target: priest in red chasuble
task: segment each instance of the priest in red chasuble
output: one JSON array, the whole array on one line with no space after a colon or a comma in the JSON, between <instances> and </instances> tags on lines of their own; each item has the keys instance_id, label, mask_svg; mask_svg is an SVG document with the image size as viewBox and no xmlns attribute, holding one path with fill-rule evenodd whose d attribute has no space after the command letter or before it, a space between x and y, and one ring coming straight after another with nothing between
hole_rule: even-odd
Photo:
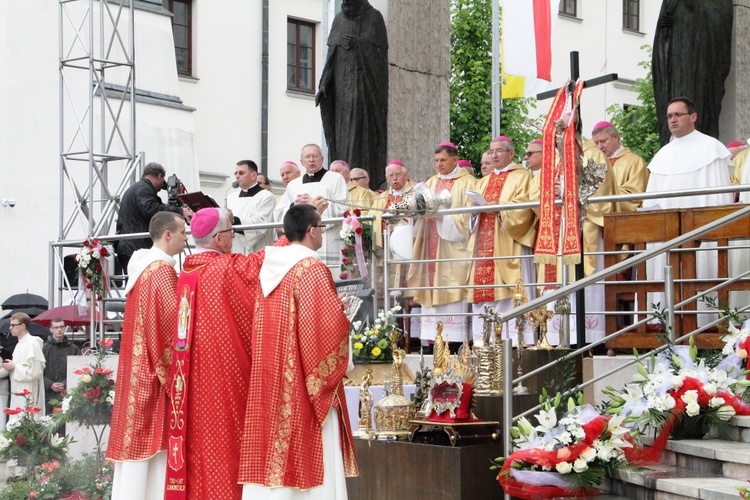
<instances>
[{"instance_id":1,"label":"priest in red chasuble","mask_svg":"<svg viewBox=\"0 0 750 500\"><path fill-rule=\"evenodd\" d=\"M291 244L284 248L268 247L260 273L261 290L259 294L253 326L250 377L242 440L239 482L244 483L242 499L275 498L346 498L345 477L358 475L344 391L343 380L349 364L349 323L328 268L320 261L316 250L321 247L324 235L320 215L311 205L293 205L284 216L284 231Z\"/></svg>"},{"instance_id":2,"label":"priest in red chasuble","mask_svg":"<svg viewBox=\"0 0 750 500\"><path fill-rule=\"evenodd\" d=\"M240 499L242 487L237 482L239 467L240 437L245 419L245 391L250 383L250 345L254 305L263 250L256 255L231 254L234 232L231 226L231 212L224 209L207 208L197 212L191 222L191 230L197 249L185 260L178 284L178 317L169 382L170 401L166 498L213 499Z\"/></svg>"},{"instance_id":3,"label":"priest in red chasuble","mask_svg":"<svg viewBox=\"0 0 750 500\"><path fill-rule=\"evenodd\" d=\"M172 212L159 212L150 220L149 233L154 245L149 249L137 250L131 257L128 267L129 274L125 292L127 298L121 339L117 377L117 396L114 403L106 457L115 461L112 499L141 498L145 499L162 498L165 484L166 454L167 377L171 361L171 342L176 326L177 312L175 256L183 251L187 240L184 218Z\"/></svg>"},{"instance_id":4,"label":"priest in red chasuble","mask_svg":"<svg viewBox=\"0 0 750 500\"><path fill-rule=\"evenodd\" d=\"M422 339L434 341L437 321L443 321L444 327L443 334L451 342L462 342L465 336L467 325L466 317L454 314L467 312L466 289L458 287L467 285L471 266L471 261L446 261L442 259L468 259L471 253L468 247L469 239L469 214L422 218L416 221L413 258L417 260L441 260L437 262L410 265L406 286L426 288L413 291L414 298L422 307L422 314L431 315L422 318L421 331ZM446 190L451 194L451 208L465 207L467 203L467 191L475 188L475 178L463 168L457 165L458 155L455 145L449 142L439 143L435 151L436 174L425 182L437 195ZM444 289L429 289L432 287L452 287Z\"/></svg>"},{"instance_id":5,"label":"priest in red chasuble","mask_svg":"<svg viewBox=\"0 0 750 500\"><path fill-rule=\"evenodd\" d=\"M472 312L479 314L484 313L484 308L491 305L497 313L510 310L513 305L514 288L519 279L530 286L526 287L527 298L531 301L535 296L534 286L536 275L533 260L533 246L536 233L536 217L532 209L506 210L498 212L484 212L472 217L470 246L473 250L475 257L516 257L511 259L473 261L470 283L474 286L509 285L505 287L468 289L468 302L472 304ZM515 150L512 140L504 135L491 141L489 152L493 163L493 171L479 181L476 190L481 193L488 204L505 204L529 201L529 187L533 176L530 171L513 162ZM472 320L472 330L475 341L482 339L483 319L476 315ZM533 333L530 327L524 334L526 343L534 343ZM511 322L512 338L516 343L515 323Z\"/></svg>"}]
</instances>

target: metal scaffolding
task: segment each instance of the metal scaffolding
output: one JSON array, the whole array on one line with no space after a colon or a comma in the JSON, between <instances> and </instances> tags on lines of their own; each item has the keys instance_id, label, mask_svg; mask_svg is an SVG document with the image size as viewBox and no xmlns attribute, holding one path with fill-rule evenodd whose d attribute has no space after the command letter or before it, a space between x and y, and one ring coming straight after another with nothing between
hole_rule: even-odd
<instances>
[{"instance_id":1,"label":"metal scaffolding","mask_svg":"<svg viewBox=\"0 0 750 500\"><path fill-rule=\"evenodd\" d=\"M95 238L109 233L119 206L120 195L140 176L141 165L135 151L135 67L134 2L126 0L59 0L59 133L60 155L59 228L57 245L50 245L50 299L53 305L61 303L65 292L74 300L76 293L64 271L64 241L78 249L80 240Z\"/></svg>"}]
</instances>

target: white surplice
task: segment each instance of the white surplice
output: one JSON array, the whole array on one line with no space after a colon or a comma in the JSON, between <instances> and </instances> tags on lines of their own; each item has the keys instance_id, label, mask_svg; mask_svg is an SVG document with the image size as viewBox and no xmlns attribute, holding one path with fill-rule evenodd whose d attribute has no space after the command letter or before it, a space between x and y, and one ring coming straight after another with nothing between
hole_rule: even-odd
<instances>
[{"instance_id":1,"label":"white surplice","mask_svg":"<svg viewBox=\"0 0 750 500\"><path fill-rule=\"evenodd\" d=\"M253 224L262 224L274 222L274 210L276 206L276 200L273 194L267 190L261 190L253 196L239 197L240 191L230 194L227 198L227 208L231 210L234 216L240 218L240 223L244 225ZM233 241L232 249L233 253L247 254L258 251L266 246L274 244L274 229L250 230L242 230L243 234L237 233Z\"/></svg>"},{"instance_id":2,"label":"white surplice","mask_svg":"<svg viewBox=\"0 0 750 500\"><path fill-rule=\"evenodd\" d=\"M729 167L731 166L730 153L726 147L717 140L698 131L695 131L683 137L676 138L660 150L649 165L650 175L646 192L677 191L691 189L726 186L730 185ZM733 194L718 194L677 197L647 200L643 204L644 208L659 206L664 209L679 209L728 205L733 203ZM717 253L713 251L699 251L696 256L696 277L701 278L715 278L717 274ZM664 280L665 255L661 255L647 262L647 276L649 280ZM647 309L653 303L660 303L662 309L666 306L663 293L649 294ZM700 314L697 325L701 326L713 320L714 315ZM701 301L688 308L701 310L706 309ZM703 243L700 248L709 248L716 245L712 243ZM647 248L653 248L659 244L649 244Z\"/></svg>"},{"instance_id":3,"label":"white surplice","mask_svg":"<svg viewBox=\"0 0 750 500\"><path fill-rule=\"evenodd\" d=\"M274 212L274 220L282 223L284 216L299 194L308 194L311 199L317 196L321 196L329 201L327 209L321 215L322 219L341 217L348 208L349 202L347 185L342 175L328 170L319 182L313 182L303 183L303 175L289 182L286 190L279 199ZM325 225L324 232L323 245L318 251L322 260L329 265L339 263L339 256L342 243L340 237L341 223Z\"/></svg>"}]
</instances>

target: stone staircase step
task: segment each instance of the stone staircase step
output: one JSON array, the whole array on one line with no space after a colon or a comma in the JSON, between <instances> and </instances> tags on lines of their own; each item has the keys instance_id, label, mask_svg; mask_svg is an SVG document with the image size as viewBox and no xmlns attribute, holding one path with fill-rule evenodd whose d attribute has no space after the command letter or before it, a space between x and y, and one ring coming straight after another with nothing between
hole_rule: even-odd
<instances>
[{"instance_id":1,"label":"stone staircase step","mask_svg":"<svg viewBox=\"0 0 750 500\"><path fill-rule=\"evenodd\" d=\"M735 487L739 485L747 485L747 481L692 471L676 465L659 464L640 470L629 469L616 471L605 486L610 494L621 495L633 500L691 500L695 499L710 500L738 500L739 494Z\"/></svg>"},{"instance_id":2,"label":"stone staircase step","mask_svg":"<svg viewBox=\"0 0 750 500\"><path fill-rule=\"evenodd\" d=\"M694 474L718 475L734 479L750 479L750 447L747 443L727 441L706 438L701 440L669 440L662 457L662 463L680 467L690 471Z\"/></svg>"}]
</instances>

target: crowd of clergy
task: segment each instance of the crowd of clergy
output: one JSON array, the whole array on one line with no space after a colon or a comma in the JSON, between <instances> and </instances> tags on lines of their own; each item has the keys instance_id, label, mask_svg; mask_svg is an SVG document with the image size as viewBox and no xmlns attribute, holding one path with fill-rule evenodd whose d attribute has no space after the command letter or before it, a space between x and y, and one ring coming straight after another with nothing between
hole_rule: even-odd
<instances>
[{"instance_id":1,"label":"crowd of clergy","mask_svg":"<svg viewBox=\"0 0 750 500\"><path fill-rule=\"evenodd\" d=\"M393 247L410 247L411 259L432 261L400 265L389 268L389 285L421 307L420 334L424 343L434 340L437 320L444 322L444 333L451 342L461 342L469 328L475 340L480 340L483 321L481 316L489 305L498 313L510 309L518 279L523 281L528 300L560 283L560 266L535 264L533 258L539 218L539 209L518 209L399 220L397 224L380 223L380 214L391 205L398 202L421 180L438 193L447 190L451 195L451 209L479 204L502 205L538 200L543 144L542 138L520 145L507 135L493 138L475 169L450 141L441 143L434 149L435 174L426 180L411 178L407 164L394 159L385 166L386 184L381 191L370 190L368 173L361 168L350 169L345 160L335 160L325 170L321 149L315 144L303 147L301 155L304 176L295 162L284 162L280 171L286 188L272 209L268 194L260 201L231 194L227 204L242 223L280 221L289 205L317 201L323 219L341 217L345 211L356 208L376 218L375 245L383 247L382 230L389 230ZM618 129L607 120L595 124L583 146L583 164L590 160L606 166L606 174L594 196L665 192L748 183L745 161L748 151L746 142L736 141L725 145L695 129L697 114L689 98L679 97L670 102L667 118L673 139L658 152L649 165L621 141ZM746 192L737 197L729 192L715 195L671 197L590 204L582 225L585 277L603 268L602 233L605 213L632 212L642 208L683 208L732 204L749 196ZM262 248L274 235L269 231L249 231L237 238L235 251L250 252ZM323 251L332 267L339 263L340 225L329 225ZM604 311L604 301L601 286L587 289L587 311ZM595 318L587 323L586 342L596 341L604 336L604 317ZM653 279L661 278L659 266L654 266ZM534 342L530 327L524 341ZM244 184L255 182L252 170ZM245 175L238 164L239 183ZM410 225L411 231L398 229L399 225Z\"/></svg>"}]
</instances>

